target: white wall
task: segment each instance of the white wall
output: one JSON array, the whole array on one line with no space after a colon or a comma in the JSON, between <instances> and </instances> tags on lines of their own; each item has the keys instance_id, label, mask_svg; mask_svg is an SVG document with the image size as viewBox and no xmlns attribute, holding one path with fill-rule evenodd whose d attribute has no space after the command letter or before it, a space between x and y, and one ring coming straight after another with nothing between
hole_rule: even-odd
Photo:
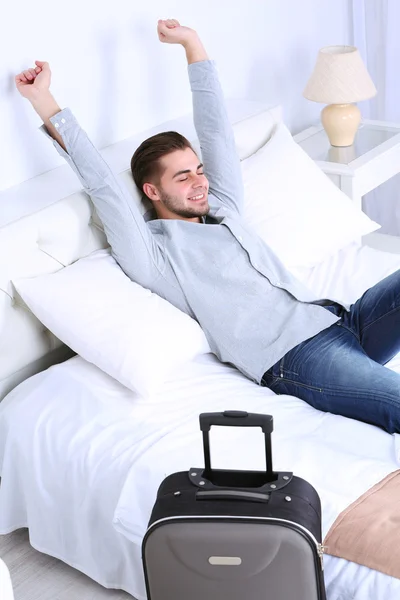
<instances>
[{"instance_id":1,"label":"white wall","mask_svg":"<svg viewBox=\"0 0 400 600\"><path fill-rule=\"evenodd\" d=\"M284 104L286 121L295 133L317 118L321 107L302 98L301 92L313 67L318 49L323 45L349 43L349 0L177 0L70 0L66 3L55 3L51 0L36 0L22 4L8 2L6 17L0 21L0 35L0 191L64 163L38 129L40 120L27 101L20 97L14 86L14 75L23 69L34 66L34 60L48 60L53 72L52 91L61 107L70 106L96 145L101 148L191 110L191 98L187 80L185 56L182 47L160 44L156 34L157 19L173 17L198 30L212 58L216 59L226 96Z\"/></svg>"}]
</instances>

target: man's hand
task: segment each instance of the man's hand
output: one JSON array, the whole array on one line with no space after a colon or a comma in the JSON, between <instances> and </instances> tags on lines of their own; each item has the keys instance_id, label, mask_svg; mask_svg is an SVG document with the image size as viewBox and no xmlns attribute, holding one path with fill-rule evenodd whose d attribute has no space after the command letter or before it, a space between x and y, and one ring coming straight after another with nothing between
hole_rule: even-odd
<instances>
[{"instance_id":1,"label":"man's hand","mask_svg":"<svg viewBox=\"0 0 400 600\"><path fill-rule=\"evenodd\" d=\"M161 42L175 44L179 44L184 45L198 37L196 31L190 28L183 26L175 19L169 19L167 20L158 20L157 30L158 36Z\"/></svg>"},{"instance_id":2,"label":"man's hand","mask_svg":"<svg viewBox=\"0 0 400 600\"><path fill-rule=\"evenodd\" d=\"M208 57L196 31L188 27L181 26L179 22L175 19L170 19L166 20L158 20L157 30L158 36L161 42L173 44L180 44L185 48L188 64L208 60Z\"/></svg>"},{"instance_id":3,"label":"man's hand","mask_svg":"<svg viewBox=\"0 0 400 600\"><path fill-rule=\"evenodd\" d=\"M15 77L16 86L21 95L29 100L33 100L40 92L47 92L49 89L51 81L51 71L48 63L41 61L35 61L36 67L28 69L23 71Z\"/></svg>"},{"instance_id":4,"label":"man's hand","mask_svg":"<svg viewBox=\"0 0 400 600\"><path fill-rule=\"evenodd\" d=\"M18 90L22 96L30 101L33 107L42 120L51 136L60 144L65 151L67 151L61 136L53 126L50 119L61 110L49 90L51 79L51 71L48 62L40 61L35 61L36 67L25 70L15 76L15 83Z\"/></svg>"}]
</instances>

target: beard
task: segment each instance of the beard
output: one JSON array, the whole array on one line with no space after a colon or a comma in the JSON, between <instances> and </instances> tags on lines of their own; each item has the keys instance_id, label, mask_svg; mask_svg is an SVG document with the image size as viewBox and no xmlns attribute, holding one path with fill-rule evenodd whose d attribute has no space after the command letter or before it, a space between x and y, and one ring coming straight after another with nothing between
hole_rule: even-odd
<instances>
[{"instance_id":1,"label":"beard","mask_svg":"<svg viewBox=\"0 0 400 600\"><path fill-rule=\"evenodd\" d=\"M207 215L209 211L209 207L207 195L205 201L198 202L198 206L195 202L192 207L186 207L182 206L182 200L178 197L169 195L162 190L159 190L160 198L162 202L168 210L183 218L188 218L201 217Z\"/></svg>"}]
</instances>

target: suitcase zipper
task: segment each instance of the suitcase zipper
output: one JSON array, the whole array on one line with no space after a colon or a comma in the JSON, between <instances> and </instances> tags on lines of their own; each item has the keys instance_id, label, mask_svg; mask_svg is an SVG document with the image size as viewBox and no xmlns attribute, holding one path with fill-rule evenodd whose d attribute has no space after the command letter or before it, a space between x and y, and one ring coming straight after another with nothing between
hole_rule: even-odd
<instances>
[{"instance_id":1,"label":"suitcase zipper","mask_svg":"<svg viewBox=\"0 0 400 600\"><path fill-rule=\"evenodd\" d=\"M324 553L326 549L326 548L323 544L317 543L317 551L321 564L321 569L324 570Z\"/></svg>"},{"instance_id":2,"label":"suitcase zipper","mask_svg":"<svg viewBox=\"0 0 400 600\"><path fill-rule=\"evenodd\" d=\"M248 516L244 517L236 516L235 517L229 516L214 515L202 516L192 515L188 518L193 519L232 519L232 518L240 520L259 520L279 522L292 525L296 528L301 529L313 542L315 546L317 554L319 558L322 570L324 570L323 558L326 547L319 543L313 534L305 527L297 523L284 519L269 517L252 517ZM176 520L182 520L182 517L176 516L178 517L168 517L158 520L151 524L146 533L146 537L152 528L164 522Z\"/></svg>"}]
</instances>

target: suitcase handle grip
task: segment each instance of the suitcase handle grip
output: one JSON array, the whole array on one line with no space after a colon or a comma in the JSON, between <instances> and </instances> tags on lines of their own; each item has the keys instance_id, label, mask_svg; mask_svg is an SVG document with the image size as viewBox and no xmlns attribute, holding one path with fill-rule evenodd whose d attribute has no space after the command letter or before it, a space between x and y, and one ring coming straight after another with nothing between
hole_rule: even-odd
<instances>
[{"instance_id":1,"label":"suitcase handle grip","mask_svg":"<svg viewBox=\"0 0 400 600\"><path fill-rule=\"evenodd\" d=\"M199 490L196 494L196 500L225 500L229 501L236 500L241 500L247 502L255 502L268 503L270 498L270 494L265 493L253 492L249 491L227 490L212 490L208 491L204 490Z\"/></svg>"},{"instance_id":2,"label":"suitcase handle grip","mask_svg":"<svg viewBox=\"0 0 400 600\"><path fill-rule=\"evenodd\" d=\"M243 411L227 410L229 411L210 413L203 413L199 415L200 427L203 434L203 441L205 464L205 470L204 477L211 477L211 465L209 435L209 430L212 425L225 426L255 427L261 427L265 437L266 469L266 474L268 478L273 478L274 475L272 465L271 434L273 430L273 419L272 415L250 413Z\"/></svg>"},{"instance_id":3,"label":"suitcase handle grip","mask_svg":"<svg viewBox=\"0 0 400 600\"><path fill-rule=\"evenodd\" d=\"M260 426L265 435L273 432L273 419L272 415L250 413L243 411L227 410L229 411L210 413L204 413L200 414L200 427L201 431L209 431L212 425L223 426L258 427Z\"/></svg>"}]
</instances>

